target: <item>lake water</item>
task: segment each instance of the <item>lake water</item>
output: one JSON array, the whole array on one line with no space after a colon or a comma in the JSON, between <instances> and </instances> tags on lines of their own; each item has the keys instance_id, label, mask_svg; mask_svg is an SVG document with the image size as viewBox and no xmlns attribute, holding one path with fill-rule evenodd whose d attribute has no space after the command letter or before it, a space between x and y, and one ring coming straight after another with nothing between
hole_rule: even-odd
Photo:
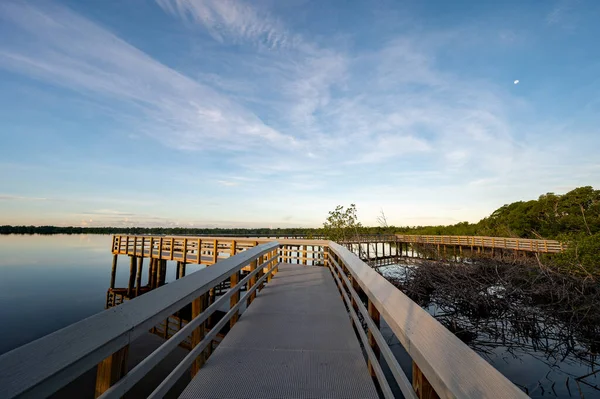
<instances>
[{"instance_id":1,"label":"lake water","mask_svg":"<svg viewBox=\"0 0 600 399\"><path fill-rule=\"evenodd\" d=\"M112 257L111 250L111 236L89 235L16 236L0 236L0 318L2 327L0 331L0 354L43 336L103 310L105 303L106 292L109 285ZM581 376L591 371L589 364L582 364L576 357L568 356L561 360L551 359L543 350L527 349L528 345L493 345L486 359L514 382L527 389L533 397L555 396L570 397L565 381L566 377L571 376L570 390L573 397L580 397L580 389L586 398L599 397L599 391L584 384L578 389L572 376ZM116 285L122 287L127 285L129 266L126 257L120 257ZM391 337L389 341L395 352L402 352L397 341ZM167 281L174 280L175 267L169 265ZM188 273L198 270L198 266L188 265ZM585 381L596 386L595 376ZM432 314L436 309L428 309Z\"/></svg>"},{"instance_id":2,"label":"lake water","mask_svg":"<svg viewBox=\"0 0 600 399\"><path fill-rule=\"evenodd\" d=\"M0 239L0 321L0 354L8 351L94 314L104 310L106 293L109 286L112 261L111 244L113 238L109 235L61 235L39 236L2 235ZM116 280L116 287L126 287L129 274L129 264L126 257L119 257ZM169 263L166 282L175 280L175 267ZM199 269L198 265L188 265L186 272L190 273ZM142 280L146 281L147 266Z\"/></svg>"}]
</instances>

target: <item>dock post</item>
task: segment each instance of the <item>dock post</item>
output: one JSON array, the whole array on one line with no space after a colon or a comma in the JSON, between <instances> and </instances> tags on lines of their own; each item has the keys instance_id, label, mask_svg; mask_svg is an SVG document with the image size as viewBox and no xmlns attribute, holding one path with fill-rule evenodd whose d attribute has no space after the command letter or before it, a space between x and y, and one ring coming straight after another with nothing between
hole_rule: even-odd
<instances>
[{"instance_id":1,"label":"dock post","mask_svg":"<svg viewBox=\"0 0 600 399\"><path fill-rule=\"evenodd\" d=\"M129 344L111 355L98 364L96 377L95 392L94 398L97 398L103 394L109 387L113 385L127 373L127 364L129 348Z\"/></svg>"}]
</instances>

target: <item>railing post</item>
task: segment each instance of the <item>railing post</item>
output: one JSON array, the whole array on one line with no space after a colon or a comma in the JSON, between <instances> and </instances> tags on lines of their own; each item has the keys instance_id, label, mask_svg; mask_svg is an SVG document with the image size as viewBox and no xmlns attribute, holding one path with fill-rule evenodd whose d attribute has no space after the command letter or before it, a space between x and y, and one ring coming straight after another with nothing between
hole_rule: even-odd
<instances>
[{"instance_id":1,"label":"railing post","mask_svg":"<svg viewBox=\"0 0 600 399\"><path fill-rule=\"evenodd\" d=\"M380 314L370 299L368 301L368 311L369 315L377 327L378 329L380 325ZM379 359L380 352L379 348L370 329L368 332L368 341L377 359ZM376 374L370 359L368 363L369 372L372 377L376 377Z\"/></svg>"},{"instance_id":2,"label":"railing post","mask_svg":"<svg viewBox=\"0 0 600 399\"><path fill-rule=\"evenodd\" d=\"M268 255L269 258L273 259L267 266L267 272L273 266L274 266L277 260L276 257L276 253L274 252L270 252ZM271 281L273 276L275 272L275 268L273 271L274 272L269 273L267 277L267 283Z\"/></svg>"},{"instance_id":3,"label":"railing post","mask_svg":"<svg viewBox=\"0 0 600 399\"><path fill-rule=\"evenodd\" d=\"M192 302L192 319L193 319L202 313L206 308L206 293L197 298ZM192 332L191 344L192 348L199 344L205 336L206 330L205 325L206 321L199 326ZM206 360L206 351L203 351L196 359L192 365L191 370L192 379L204 364Z\"/></svg>"},{"instance_id":4,"label":"railing post","mask_svg":"<svg viewBox=\"0 0 600 399\"><path fill-rule=\"evenodd\" d=\"M416 363L413 360L412 365L412 384L413 388L419 399L439 399L439 397L429 382L423 374Z\"/></svg>"},{"instance_id":5,"label":"railing post","mask_svg":"<svg viewBox=\"0 0 600 399\"><path fill-rule=\"evenodd\" d=\"M264 255L262 255L258 257L258 267L261 267L261 266L264 261ZM264 274L264 267L260 268L262 269L256 274L257 278L261 278ZM255 292L258 291L262 290L262 289L264 286L264 280L259 286Z\"/></svg>"},{"instance_id":6,"label":"railing post","mask_svg":"<svg viewBox=\"0 0 600 399\"><path fill-rule=\"evenodd\" d=\"M302 257L303 257L302 262L303 265L307 265L307 247L308 246L304 245L301 247L303 248Z\"/></svg>"},{"instance_id":7,"label":"railing post","mask_svg":"<svg viewBox=\"0 0 600 399\"><path fill-rule=\"evenodd\" d=\"M239 283L240 279L240 270L231 275L230 280L230 289L232 289ZM238 303L240 298L240 293L238 289L230 298L230 309L234 307ZM230 328L233 328L237 321L239 317L239 313L237 310L230 320ZM235 256L236 250L236 242L234 239L231 243L230 256Z\"/></svg>"},{"instance_id":8,"label":"railing post","mask_svg":"<svg viewBox=\"0 0 600 399\"><path fill-rule=\"evenodd\" d=\"M218 261L218 240L214 240L213 247L214 245L213 258L213 264L217 263Z\"/></svg>"},{"instance_id":9,"label":"railing post","mask_svg":"<svg viewBox=\"0 0 600 399\"><path fill-rule=\"evenodd\" d=\"M249 279L249 280L247 284L247 288L248 292L256 283L257 279L256 274ZM256 297L256 291L253 291L250 295L247 300L247 306L249 306ZM256 270L257 266L257 261L255 258L250 264L250 272Z\"/></svg>"},{"instance_id":10,"label":"railing post","mask_svg":"<svg viewBox=\"0 0 600 399\"><path fill-rule=\"evenodd\" d=\"M94 397L97 398L103 394L106 390L124 376L127 372L127 362L128 360L129 344L111 355L98 364L96 376L95 393Z\"/></svg>"},{"instance_id":11,"label":"railing post","mask_svg":"<svg viewBox=\"0 0 600 399\"><path fill-rule=\"evenodd\" d=\"M183 264L187 263L187 254L188 250L187 245L187 238L184 238L183 243Z\"/></svg>"}]
</instances>

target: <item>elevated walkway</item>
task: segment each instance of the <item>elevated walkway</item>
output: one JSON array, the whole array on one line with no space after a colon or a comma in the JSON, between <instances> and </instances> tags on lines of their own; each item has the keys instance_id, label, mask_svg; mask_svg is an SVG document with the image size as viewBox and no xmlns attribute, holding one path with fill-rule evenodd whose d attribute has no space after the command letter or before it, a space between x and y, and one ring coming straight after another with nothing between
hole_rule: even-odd
<instances>
[{"instance_id":1,"label":"elevated walkway","mask_svg":"<svg viewBox=\"0 0 600 399\"><path fill-rule=\"evenodd\" d=\"M243 315L179 398L378 398L374 384L365 365L365 360L338 290L329 270L323 267L281 264L278 272Z\"/></svg>"}]
</instances>

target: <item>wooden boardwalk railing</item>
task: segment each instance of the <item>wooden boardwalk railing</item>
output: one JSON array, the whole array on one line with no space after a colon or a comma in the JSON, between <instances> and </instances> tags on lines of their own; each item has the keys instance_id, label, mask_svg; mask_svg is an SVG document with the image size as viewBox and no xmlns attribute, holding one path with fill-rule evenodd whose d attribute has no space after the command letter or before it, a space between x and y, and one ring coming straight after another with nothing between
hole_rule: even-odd
<instances>
[{"instance_id":1,"label":"wooden boardwalk railing","mask_svg":"<svg viewBox=\"0 0 600 399\"><path fill-rule=\"evenodd\" d=\"M474 236L431 235L405 235L397 234L395 235L360 235L356 237L350 237L342 242L345 244L350 243L354 244L361 243L396 243L419 244L432 244L450 246L456 246L480 248L503 249L518 251L542 253L560 253L567 247L559 241L553 240L498 237Z\"/></svg>"},{"instance_id":2,"label":"wooden boardwalk railing","mask_svg":"<svg viewBox=\"0 0 600 399\"><path fill-rule=\"evenodd\" d=\"M392 385L396 384L406 398L521 398L525 394L418 305L347 249L332 241L284 240L259 244L260 240L228 239L215 239L205 247L217 252L229 242L230 256L209 267L147 292L140 296L0 356L0 398L46 397L97 364L100 384L96 384L96 395L105 398L119 398L124 394L183 341L190 338L192 350L158 386L150 397L155 398L164 396L173 384L191 367L193 373L201 367L215 337L228 323L233 327L237 322L242 302L250 305L259 290L269 282L282 260L294 261L296 267L302 268L304 264L324 265L332 273L367 355L366 366L377 380L384 397L393 398ZM163 259L193 261L203 256L204 244L194 237L131 237L117 236L113 241L112 253L133 256L159 257ZM129 344L191 302L193 318L161 346L128 373L121 368ZM383 317L412 359L412 382L407 377L407 370L402 369L379 330ZM232 288L211 304L206 300L209 290L228 279ZM209 332L205 323L215 310L229 302L229 311ZM393 377L387 379L382 368L384 362L389 368ZM250 271L243 279L239 272L246 268ZM247 287L244 297L239 296L241 287ZM243 250L236 254L238 242Z\"/></svg>"}]
</instances>

